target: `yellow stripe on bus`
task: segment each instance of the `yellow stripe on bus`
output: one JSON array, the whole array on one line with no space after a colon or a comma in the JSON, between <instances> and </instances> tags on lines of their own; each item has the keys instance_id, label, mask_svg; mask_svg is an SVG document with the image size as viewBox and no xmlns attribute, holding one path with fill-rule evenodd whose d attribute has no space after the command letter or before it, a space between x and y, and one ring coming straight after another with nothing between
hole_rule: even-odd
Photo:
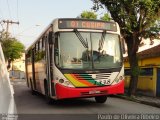
<instances>
[{"instance_id":1,"label":"yellow stripe on bus","mask_svg":"<svg viewBox=\"0 0 160 120\"><path fill-rule=\"evenodd\" d=\"M67 79L76 87L86 87L87 85L82 83L78 81L70 74L64 74Z\"/></svg>"}]
</instances>

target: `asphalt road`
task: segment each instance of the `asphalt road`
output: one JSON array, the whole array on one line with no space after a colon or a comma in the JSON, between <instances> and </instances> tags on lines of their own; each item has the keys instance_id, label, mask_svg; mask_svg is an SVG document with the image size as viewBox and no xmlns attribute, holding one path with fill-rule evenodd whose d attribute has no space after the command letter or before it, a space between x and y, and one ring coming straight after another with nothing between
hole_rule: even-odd
<instances>
[{"instance_id":1,"label":"asphalt road","mask_svg":"<svg viewBox=\"0 0 160 120\"><path fill-rule=\"evenodd\" d=\"M150 106L134 102L121 99L114 97L108 97L108 101L104 104L100 104L96 103L94 99L92 98L65 100L58 101L54 103L51 105L46 104L44 96L40 95L32 95L30 90L27 86L24 80L15 80L15 81L11 83L13 84L15 92L15 101L18 113L19 114L26 117L19 117L24 119L22 120L26 120L30 119L25 116L26 115L32 117L36 120L43 119L47 120L50 118L57 120L55 119L65 119L69 120L71 116L72 120L77 119L77 120L81 120L81 118L88 120L93 119L104 119L108 118L108 117L113 119L114 115L117 115L115 119L121 118L122 119L127 117L126 114L129 115L133 115L135 116L130 116L133 117L138 117L136 115L141 115L140 117L144 118L148 116L143 116L142 115L151 114L160 114L160 109L155 107ZM160 119L159 116L155 116L155 117ZM36 119L37 115L39 118ZM109 116L107 115L111 115L113 116Z\"/></svg>"}]
</instances>

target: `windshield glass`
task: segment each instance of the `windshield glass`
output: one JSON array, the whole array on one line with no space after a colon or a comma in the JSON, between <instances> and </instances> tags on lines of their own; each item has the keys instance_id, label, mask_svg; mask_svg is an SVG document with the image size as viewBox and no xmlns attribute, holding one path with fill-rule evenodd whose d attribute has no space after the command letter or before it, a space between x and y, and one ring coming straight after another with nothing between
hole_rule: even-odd
<instances>
[{"instance_id":1,"label":"windshield glass","mask_svg":"<svg viewBox=\"0 0 160 120\"><path fill-rule=\"evenodd\" d=\"M58 39L56 40L55 47L55 62L57 66L61 68L72 69L102 69L115 68L120 66L122 61L121 59L120 46L119 40L119 36L115 34L100 33L82 32L77 32L79 33L71 32L62 32L58 34Z\"/></svg>"}]
</instances>

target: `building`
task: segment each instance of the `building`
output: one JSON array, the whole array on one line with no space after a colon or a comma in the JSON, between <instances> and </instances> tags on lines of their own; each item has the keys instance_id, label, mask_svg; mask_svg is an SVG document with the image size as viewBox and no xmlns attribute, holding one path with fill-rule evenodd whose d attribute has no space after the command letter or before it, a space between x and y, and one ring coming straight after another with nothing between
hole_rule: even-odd
<instances>
[{"instance_id":1,"label":"building","mask_svg":"<svg viewBox=\"0 0 160 120\"><path fill-rule=\"evenodd\" d=\"M14 61L12 63L11 69L9 73L10 73L10 77L15 78L16 78L20 79L18 78L23 79L25 78L25 53L23 53L21 58Z\"/></svg>"},{"instance_id":2,"label":"building","mask_svg":"<svg viewBox=\"0 0 160 120\"><path fill-rule=\"evenodd\" d=\"M148 95L153 96L160 96L160 45L158 45L154 47L143 51L138 53L138 57L139 59L138 63L141 69L140 71L140 75L138 81L138 90L142 91ZM126 77L125 83L125 87L127 88L129 84L130 80L130 76L129 75L130 71L129 64L127 58L125 58L125 75L126 73L125 79Z\"/></svg>"}]
</instances>

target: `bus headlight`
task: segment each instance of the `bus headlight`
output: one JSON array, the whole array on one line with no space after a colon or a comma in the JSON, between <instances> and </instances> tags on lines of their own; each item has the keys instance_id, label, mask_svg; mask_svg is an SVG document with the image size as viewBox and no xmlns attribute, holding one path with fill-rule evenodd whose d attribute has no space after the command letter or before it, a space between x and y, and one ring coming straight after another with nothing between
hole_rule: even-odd
<instances>
[{"instance_id":1,"label":"bus headlight","mask_svg":"<svg viewBox=\"0 0 160 120\"><path fill-rule=\"evenodd\" d=\"M116 84L117 83L121 80L123 80L123 76L119 76L119 77L115 79Z\"/></svg>"},{"instance_id":2,"label":"bus headlight","mask_svg":"<svg viewBox=\"0 0 160 120\"><path fill-rule=\"evenodd\" d=\"M57 76L55 76L54 80L55 78L55 83L58 83L64 86L70 87L74 87L72 83L68 80L65 78Z\"/></svg>"},{"instance_id":3,"label":"bus headlight","mask_svg":"<svg viewBox=\"0 0 160 120\"><path fill-rule=\"evenodd\" d=\"M119 80L123 80L123 76L121 76L120 75Z\"/></svg>"},{"instance_id":4,"label":"bus headlight","mask_svg":"<svg viewBox=\"0 0 160 120\"><path fill-rule=\"evenodd\" d=\"M64 80L63 79L59 79L59 83L64 83Z\"/></svg>"}]
</instances>

